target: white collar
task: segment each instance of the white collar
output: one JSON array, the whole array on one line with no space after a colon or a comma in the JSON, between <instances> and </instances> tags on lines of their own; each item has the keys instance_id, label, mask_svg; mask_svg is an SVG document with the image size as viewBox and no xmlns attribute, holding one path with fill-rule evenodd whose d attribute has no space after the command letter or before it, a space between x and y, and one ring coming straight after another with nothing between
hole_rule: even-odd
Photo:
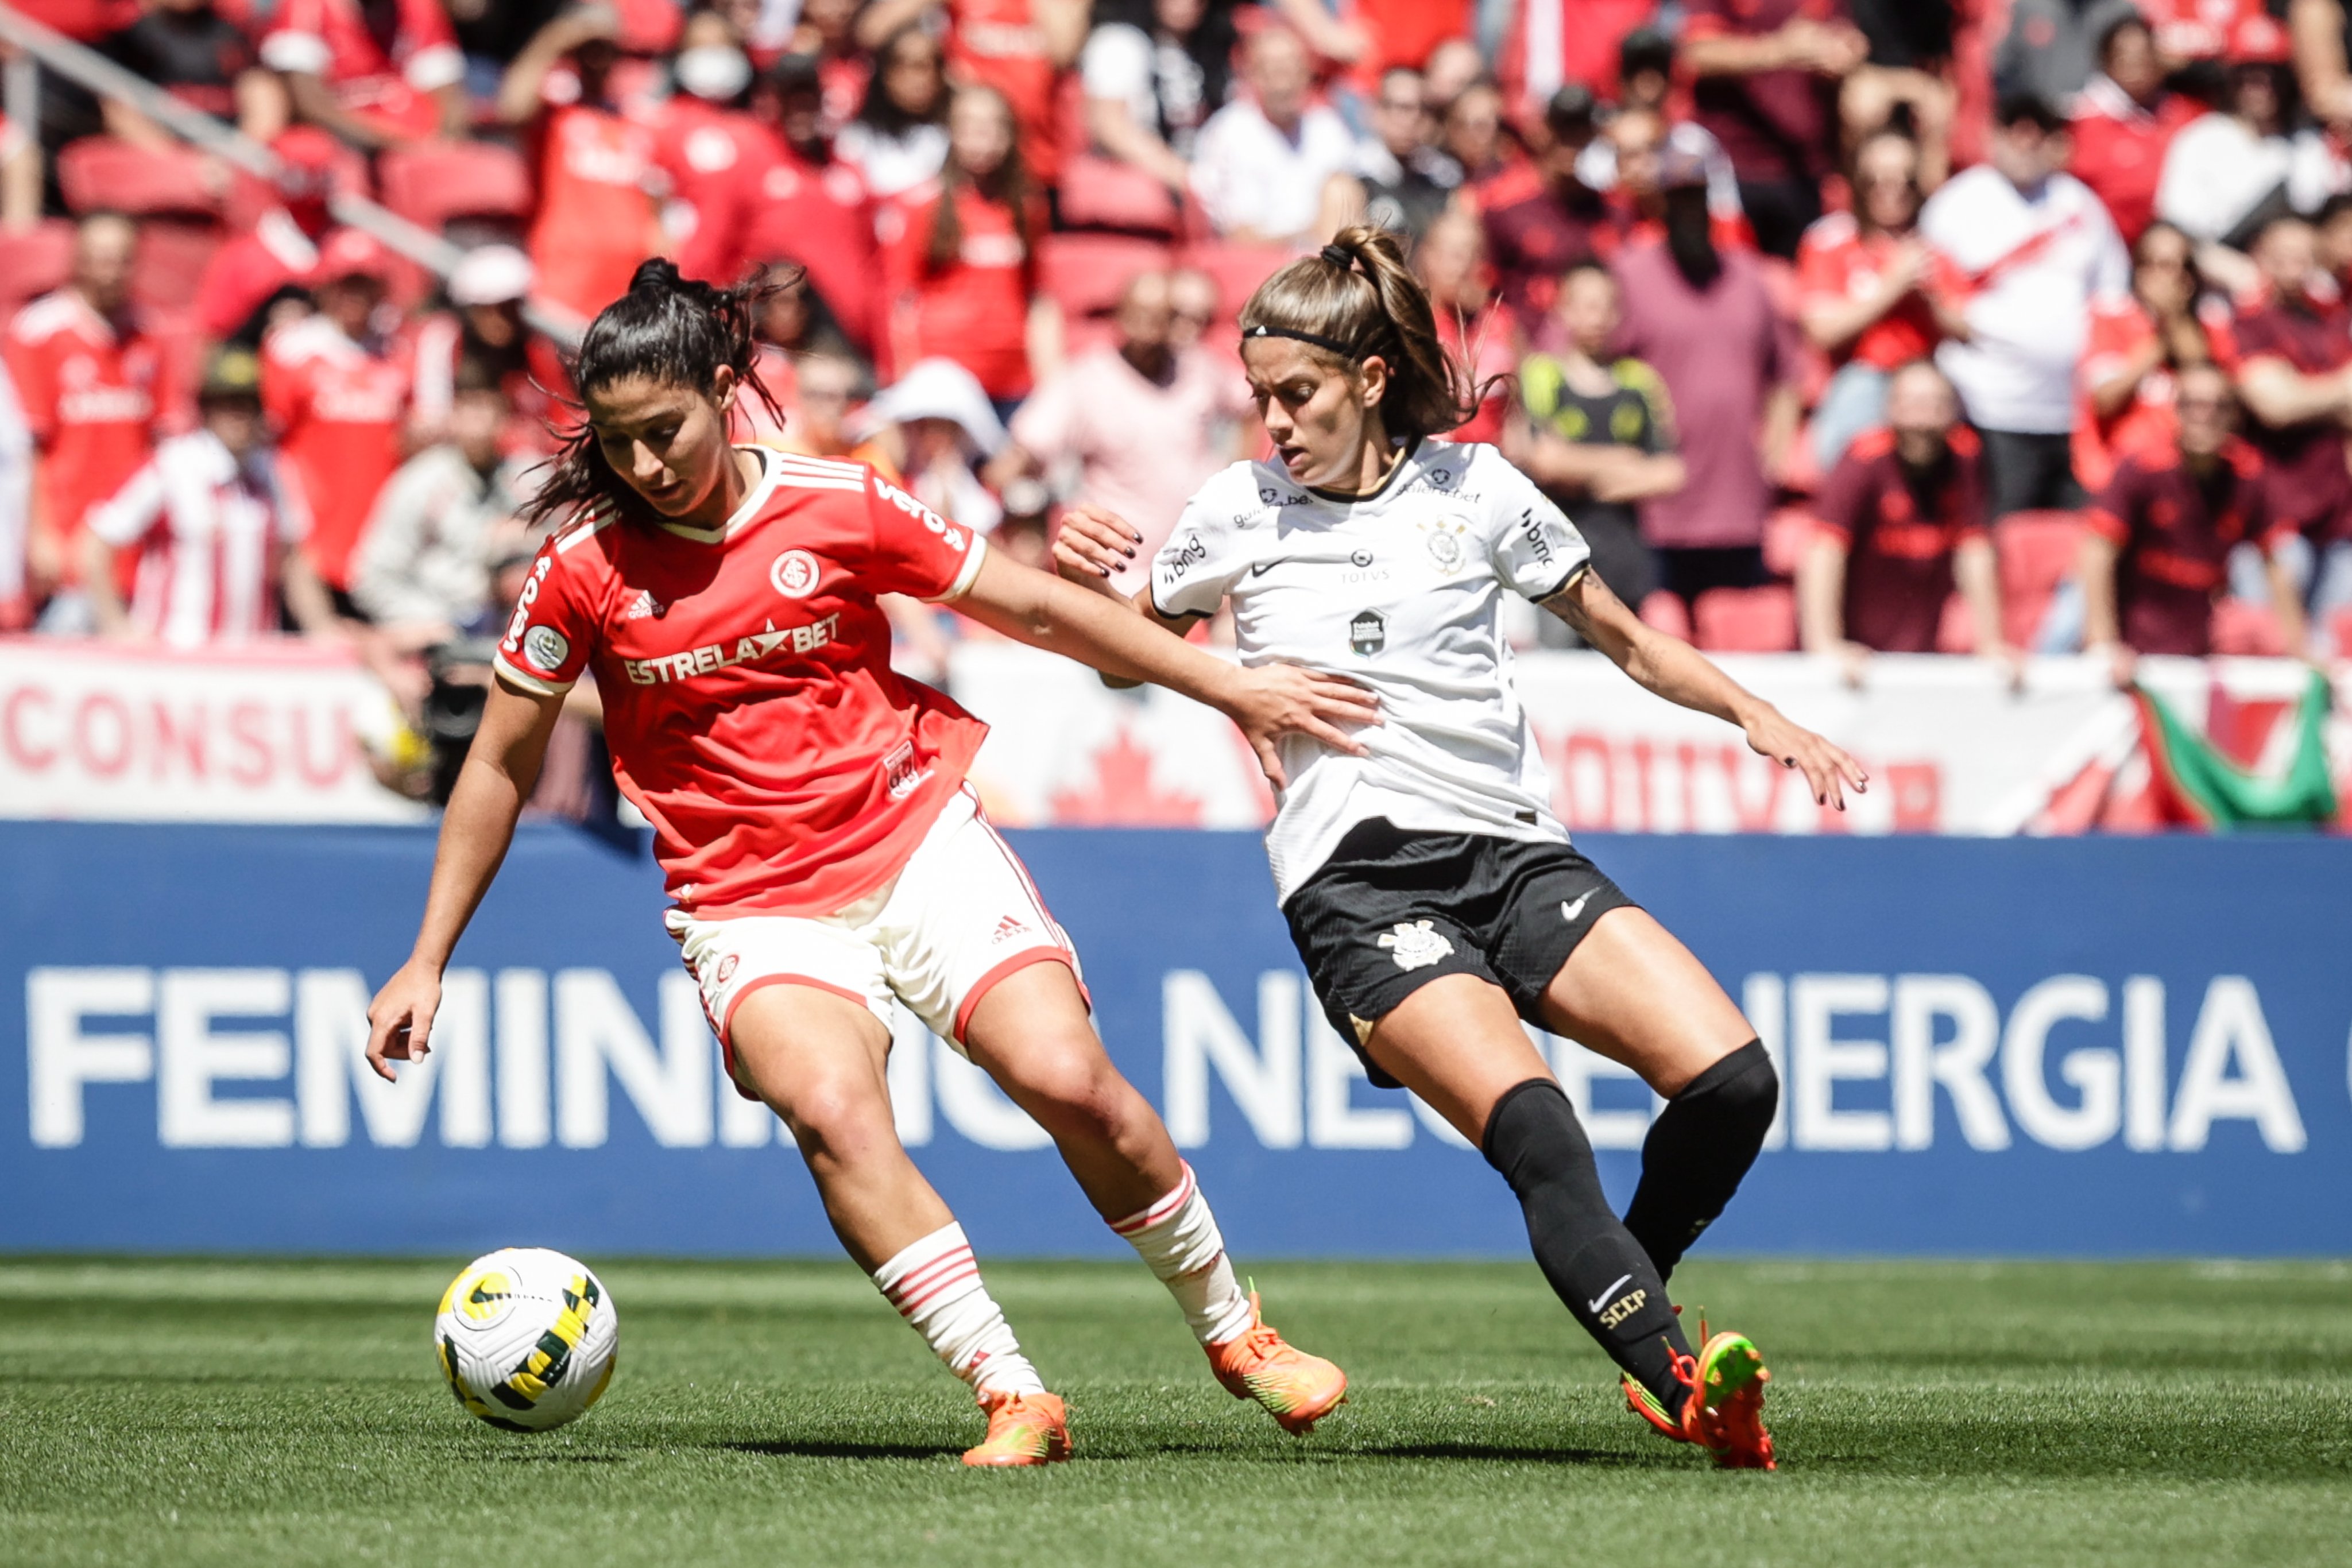
<instances>
[{"instance_id":1,"label":"white collar","mask_svg":"<svg viewBox=\"0 0 2352 1568\"><path fill-rule=\"evenodd\" d=\"M662 519L657 526L672 534L699 544L719 544L751 521L768 501L781 476L781 466L768 449L756 444L748 444L733 446L730 450L751 452L761 465L761 474L730 517L717 528L704 528Z\"/></svg>"}]
</instances>

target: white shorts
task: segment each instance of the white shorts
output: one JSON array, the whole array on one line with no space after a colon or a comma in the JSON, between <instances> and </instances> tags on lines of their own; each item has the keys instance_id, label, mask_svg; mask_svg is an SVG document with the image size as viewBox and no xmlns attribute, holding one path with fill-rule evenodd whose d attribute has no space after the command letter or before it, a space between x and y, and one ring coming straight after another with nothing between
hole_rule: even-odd
<instances>
[{"instance_id":1,"label":"white shorts","mask_svg":"<svg viewBox=\"0 0 2352 1568\"><path fill-rule=\"evenodd\" d=\"M1033 963L1059 961L1079 977L1078 960L1065 932L1054 922L1024 864L981 813L968 786L950 799L893 883L835 914L823 916L742 915L707 921L673 908L665 918L734 1072L731 1015L746 996L768 985L791 984L814 988L864 1005L888 1029L894 998L960 1051L972 1009L998 980Z\"/></svg>"}]
</instances>

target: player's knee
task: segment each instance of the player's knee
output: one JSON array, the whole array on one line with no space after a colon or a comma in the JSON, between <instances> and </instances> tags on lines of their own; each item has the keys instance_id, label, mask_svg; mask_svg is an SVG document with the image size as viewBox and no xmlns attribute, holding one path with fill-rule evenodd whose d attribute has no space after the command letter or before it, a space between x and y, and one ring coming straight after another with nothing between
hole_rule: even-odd
<instances>
[{"instance_id":1,"label":"player's knee","mask_svg":"<svg viewBox=\"0 0 2352 1568\"><path fill-rule=\"evenodd\" d=\"M1780 1092L1780 1079L1768 1051L1759 1040L1752 1040L1717 1061L1687 1086L1676 1099L1705 1097L1712 1101L1722 1116L1760 1131L1769 1127L1777 1111Z\"/></svg>"},{"instance_id":2,"label":"player's knee","mask_svg":"<svg viewBox=\"0 0 2352 1568\"><path fill-rule=\"evenodd\" d=\"M1074 1041L1063 1050L1034 1051L1016 1074L1019 1088L1034 1106L1033 1113L1057 1134L1092 1139L1118 1139L1136 1110L1137 1097L1090 1037L1082 1046Z\"/></svg>"},{"instance_id":3,"label":"player's knee","mask_svg":"<svg viewBox=\"0 0 2352 1568\"><path fill-rule=\"evenodd\" d=\"M853 1163L873 1149L891 1146L896 1137L887 1100L869 1085L845 1078L828 1079L800 1084L779 1109L806 1158L842 1164Z\"/></svg>"}]
</instances>

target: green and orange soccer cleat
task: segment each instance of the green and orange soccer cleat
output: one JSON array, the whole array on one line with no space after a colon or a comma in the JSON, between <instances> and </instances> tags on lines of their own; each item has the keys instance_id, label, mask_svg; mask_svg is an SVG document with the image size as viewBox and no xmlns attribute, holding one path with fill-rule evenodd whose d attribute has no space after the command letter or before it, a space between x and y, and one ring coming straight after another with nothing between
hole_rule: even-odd
<instances>
[{"instance_id":1,"label":"green and orange soccer cleat","mask_svg":"<svg viewBox=\"0 0 2352 1568\"><path fill-rule=\"evenodd\" d=\"M1003 1468L1043 1465L1068 1458L1071 1449L1065 1403L1059 1396L1043 1393L983 1396L980 1401L989 1418L984 1442L961 1455L963 1465L977 1468Z\"/></svg>"},{"instance_id":2,"label":"green and orange soccer cleat","mask_svg":"<svg viewBox=\"0 0 2352 1568\"><path fill-rule=\"evenodd\" d=\"M1650 1392L1629 1376L1621 1378L1630 1408L1664 1436L1706 1448L1718 1469L1776 1469L1773 1444L1761 1418L1765 1385L1771 1376L1756 1346L1744 1335L1727 1332L1709 1335L1702 1320L1702 1348L1697 1357L1676 1357L1675 1374L1692 1388L1677 1418L1668 1414Z\"/></svg>"},{"instance_id":3,"label":"green and orange soccer cleat","mask_svg":"<svg viewBox=\"0 0 2352 1568\"><path fill-rule=\"evenodd\" d=\"M1333 1363L1290 1347L1276 1331L1263 1322L1257 1293L1251 1291L1251 1328L1234 1339L1204 1347L1218 1381L1237 1398L1253 1399L1267 1410L1286 1431L1303 1436L1347 1398L1346 1374Z\"/></svg>"}]
</instances>

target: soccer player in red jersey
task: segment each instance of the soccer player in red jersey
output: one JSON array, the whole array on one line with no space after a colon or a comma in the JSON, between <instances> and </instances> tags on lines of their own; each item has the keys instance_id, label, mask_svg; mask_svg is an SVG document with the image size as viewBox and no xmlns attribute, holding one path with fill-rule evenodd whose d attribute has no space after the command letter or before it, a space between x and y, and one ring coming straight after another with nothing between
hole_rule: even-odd
<instances>
[{"instance_id":1,"label":"soccer player in red jersey","mask_svg":"<svg viewBox=\"0 0 2352 1568\"><path fill-rule=\"evenodd\" d=\"M685 282L667 260L649 260L587 332L575 378L587 414L533 507L568 520L540 551L494 662L499 678L449 803L417 946L373 1004L370 1059L383 1076L426 1050L445 963L497 869L570 686L593 667L619 787L650 821L675 906L667 915L740 1091L771 1105L791 1127L844 1246L989 1412L988 1435L966 1463L1028 1466L1066 1456L1067 1423L986 1291L961 1228L897 1141L884 1075L894 997L982 1068L1052 1135L1091 1202L1171 1290L1223 1384L1302 1432L1345 1397L1344 1374L1285 1344L1237 1284L1213 1215L1155 1112L1113 1067L1092 1030L1072 947L963 780L986 728L946 697L894 673L879 593L943 601L1004 634L1192 695L1233 716L1280 785L1276 737L1297 733L1353 753L1343 730L1373 716L1360 687L1291 667L1245 670L1189 645L1116 604L1004 558L862 465L729 444L728 414L747 384L759 396L751 328L760 289Z\"/></svg>"}]
</instances>

